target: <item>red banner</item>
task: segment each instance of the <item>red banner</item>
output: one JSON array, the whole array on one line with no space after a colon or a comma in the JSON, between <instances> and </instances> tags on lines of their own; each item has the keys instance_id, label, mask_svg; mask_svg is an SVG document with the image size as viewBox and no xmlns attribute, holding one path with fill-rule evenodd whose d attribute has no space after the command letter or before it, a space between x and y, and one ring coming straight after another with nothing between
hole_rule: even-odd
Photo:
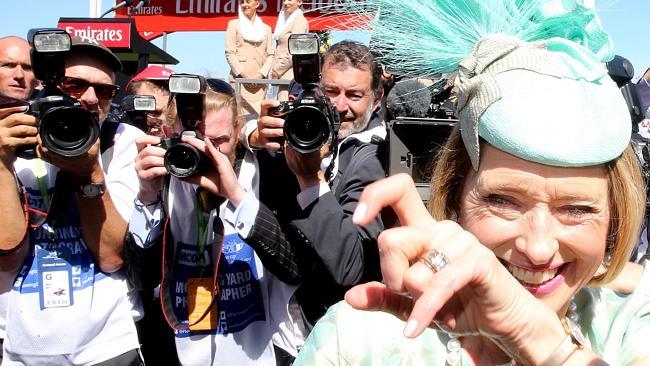
<instances>
[{"instance_id":1,"label":"red banner","mask_svg":"<svg viewBox=\"0 0 650 366\"><path fill-rule=\"evenodd\" d=\"M229 20L237 18L239 0L152 0L146 5L133 12L133 7L117 9L115 17L121 18L132 16L136 21L136 27L139 33L152 32L201 31L225 31ZM337 29L349 29L345 24L350 16L335 13L340 9L341 0L316 0L302 3L305 16L309 22L310 30ZM274 28L283 0L260 0L260 6L258 13L266 24ZM117 0L116 3L122 2Z\"/></svg>"},{"instance_id":2,"label":"red banner","mask_svg":"<svg viewBox=\"0 0 650 366\"><path fill-rule=\"evenodd\" d=\"M58 22L58 28L63 29L72 36L95 39L110 48L130 48L131 44L131 24L122 22Z\"/></svg>"}]
</instances>

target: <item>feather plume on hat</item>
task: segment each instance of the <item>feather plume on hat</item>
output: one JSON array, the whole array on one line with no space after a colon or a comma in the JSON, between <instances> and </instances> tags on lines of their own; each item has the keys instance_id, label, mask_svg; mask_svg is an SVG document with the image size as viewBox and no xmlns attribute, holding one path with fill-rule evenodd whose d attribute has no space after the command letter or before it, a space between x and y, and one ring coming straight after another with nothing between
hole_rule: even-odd
<instances>
[{"instance_id":1,"label":"feather plume on hat","mask_svg":"<svg viewBox=\"0 0 650 366\"><path fill-rule=\"evenodd\" d=\"M497 148L527 160L554 166L584 166L600 164L617 158L628 145L631 133L631 122L623 97L609 76L603 63L613 58L613 43L602 27L594 9L582 0L368 0L361 2L346 2L344 7L359 16L350 25L370 30L370 47L381 55L380 61L398 74L421 77L431 77L443 72L460 71L455 84L458 88L458 111L462 137L474 168L478 169L481 138Z\"/></svg>"}]
</instances>

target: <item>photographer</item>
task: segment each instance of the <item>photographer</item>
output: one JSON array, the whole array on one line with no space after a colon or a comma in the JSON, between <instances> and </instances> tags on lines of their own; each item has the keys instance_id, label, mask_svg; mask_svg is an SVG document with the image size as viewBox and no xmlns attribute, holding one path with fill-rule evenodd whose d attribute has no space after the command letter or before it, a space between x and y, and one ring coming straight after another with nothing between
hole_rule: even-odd
<instances>
[{"instance_id":1,"label":"photographer","mask_svg":"<svg viewBox=\"0 0 650 366\"><path fill-rule=\"evenodd\" d=\"M365 186L385 176L381 150L386 131L376 113L383 95L380 79L380 70L368 48L357 42L344 41L331 46L322 59L320 88L340 114L340 123L334 151L330 152L326 143L320 151L307 154L298 153L288 144L284 143L284 155L277 154L275 160L264 150L258 150L261 174L261 199L271 210L265 210L261 206L246 238L260 252L271 245L269 251L275 253L274 260L264 263L279 277L291 283L300 283L296 298L308 329L321 317L329 306L343 298L344 291L355 284L373 279L380 279L376 239L384 224L379 217L367 227L359 228L352 223L352 216L362 191ZM269 115L269 110L278 105L277 101L264 101L262 114L248 140L252 147L278 151L282 147L276 138L284 136L284 119ZM283 177L278 171L283 164L293 173ZM298 180L299 193L296 197L290 189ZM267 164L277 163L278 157L286 162L266 169ZM297 198L300 207L294 207Z\"/></svg>"},{"instance_id":2,"label":"photographer","mask_svg":"<svg viewBox=\"0 0 650 366\"><path fill-rule=\"evenodd\" d=\"M31 66L31 62L29 58L29 45L27 41L19 37L13 36L0 37L0 93L15 98L23 100L27 100L33 91L38 82L35 78Z\"/></svg>"},{"instance_id":3,"label":"photographer","mask_svg":"<svg viewBox=\"0 0 650 366\"><path fill-rule=\"evenodd\" d=\"M32 71L29 53L30 48L27 40L14 36L0 37L0 93L17 99L26 101L32 93L38 82L35 78ZM0 348L5 338L6 315L7 303L13 279L17 273L21 263L15 263L8 268L3 267L0 273ZM22 114L12 113L10 109L0 109L0 131L2 131L1 139L9 137L6 133L6 128L20 122L15 118L21 118ZM0 240L5 243L16 242L22 238L14 237L23 233L5 232ZM17 207L3 206L0 210L0 214L4 217L11 214ZM1 176L9 178L9 182L0 182L0 184L13 183L13 178L8 175ZM22 218L16 217L18 223L22 224ZM0 354L0 364L3 359ZM24 109L19 107L15 111Z\"/></svg>"},{"instance_id":4,"label":"photographer","mask_svg":"<svg viewBox=\"0 0 650 366\"><path fill-rule=\"evenodd\" d=\"M33 101L31 106L0 110L0 118L12 121L0 127L0 201L4 202L0 222L4 236L0 243L0 265L2 269L24 263L13 283L7 314L7 337L4 343L4 364L64 364L139 365L138 343L125 281L119 270L122 264L122 246L137 184L132 162L136 153L133 141L141 132L129 126L119 126L114 140L112 164L100 163L99 138L89 148L66 157L53 152L54 146L43 146L42 123L45 115L59 106L45 111L44 97ZM37 71L33 49L32 59L35 75L61 72L61 82L48 87L58 90L84 107L72 107L77 115L89 117L84 121L73 119L80 129L90 122L101 125L107 115L111 100L117 92L115 73L122 68L119 59L108 49L94 40L73 38L69 50L62 53L59 64L41 62ZM35 145L36 159L18 157L23 149ZM36 118L34 110L40 108L40 116Z\"/></svg>"},{"instance_id":5,"label":"photographer","mask_svg":"<svg viewBox=\"0 0 650 366\"><path fill-rule=\"evenodd\" d=\"M173 70L162 66L154 65L150 65L141 71L132 78L126 86L126 90L129 95L141 96L150 95L154 97L156 106L155 111L146 113L146 126L141 126L146 134L157 136L163 136L162 127L170 95L168 81L169 77L173 74Z\"/></svg>"},{"instance_id":6,"label":"photographer","mask_svg":"<svg viewBox=\"0 0 650 366\"><path fill-rule=\"evenodd\" d=\"M252 154L238 154L236 148L239 129L234 91L227 82L215 79L208 79L199 110L198 121L180 115L190 108L174 93L169 116L163 129L170 138L162 139L150 135L137 140L139 153L136 159L136 168L141 185L129 229L138 245L148 250L162 249L164 263L160 291L162 308L169 325L174 328L176 351L182 365L272 365L276 364L272 338L280 326L288 324L287 304L294 288L278 280L266 270L252 248L237 234L235 218L246 205L258 205L256 196L257 186L256 163ZM179 172L185 172L176 163L187 161L175 155L182 144L175 140L180 132L182 142L197 150L207 160L196 174L181 178ZM197 137L186 135L191 130Z\"/></svg>"}]
</instances>

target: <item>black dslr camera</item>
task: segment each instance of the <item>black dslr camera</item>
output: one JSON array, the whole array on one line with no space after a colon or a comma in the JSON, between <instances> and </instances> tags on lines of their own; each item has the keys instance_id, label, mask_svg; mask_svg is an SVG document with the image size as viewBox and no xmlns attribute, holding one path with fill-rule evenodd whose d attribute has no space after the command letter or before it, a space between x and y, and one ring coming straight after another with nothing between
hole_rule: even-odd
<instances>
[{"instance_id":1,"label":"black dslr camera","mask_svg":"<svg viewBox=\"0 0 650 366\"><path fill-rule=\"evenodd\" d=\"M38 130L43 146L53 153L66 157L74 157L82 155L91 148L99 136L100 128L98 122L91 112L86 110L79 101L63 93L57 86L63 81L65 74L65 53L70 50L71 40L69 34L62 30L54 28L50 29L31 29L28 33L28 39L32 48L30 52L32 67L36 78L42 82L44 87L29 104L28 112L36 117ZM28 146L17 149L17 156L29 159L36 157L35 146Z\"/></svg>"},{"instance_id":2,"label":"black dslr camera","mask_svg":"<svg viewBox=\"0 0 650 366\"><path fill-rule=\"evenodd\" d=\"M606 63L609 76L614 80L621 91L626 102L632 121L634 132L638 132L638 127L637 125L644 117L637 88L637 85L631 82L634 75L634 68L630 61L622 56L616 55L612 60Z\"/></svg>"},{"instance_id":3,"label":"black dslr camera","mask_svg":"<svg viewBox=\"0 0 650 366\"><path fill-rule=\"evenodd\" d=\"M128 123L138 128L144 132L147 132L147 113L156 111L156 101L154 96L150 95L128 95L123 98L121 104L121 110L124 114Z\"/></svg>"},{"instance_id":4,"label":"black dslr camera","mask_svg":"<svg viewBox=\"0 0 650 366\"><path fill-rule=\"evenodd\" d=\"M630 61L621 56L616 55L612 60L606 63L609 76L614 80L621 91L628 108L630 114L632 126L632 137L631 141L643 170L646 177L647 182L650 177L650 154L648 150L648 140L642 137L638 132L638 124L644 117L636 84L631 82L634 75L634 68Z\"/></svg>"},{"instance_id":5,"label":"black dslr camera","mask_svg":"<svg viewBox=\"0 0 650 366\"><path fill-rule=\"evenodd\" d=\"M181 178L193 176L205 171L209 164L208 158L193 146L181 141L181 136L189 136L196 137L197 124L203 119L203 102L206 85L206 80L202 76L187 74L173 74L169 80L170 91L174 97L176 102L177 115L182 123L183 129L180 135L173 136L169 138L162 138L159 146L167 150L164 157L164 166L171 175Z\"/></svg>"},{"instance_id":6,"label":"black dslr camera","mask_svg":"<svg viewBox=\"0 0 650 366\"><path fill-rule=\"evenodd\" d=\"M631 144L635 152L643 173L646 184L646 194L650 197L650 141L639 134L638 128L638 124L644 117L636 84L631 82L634 75L634 68L630 61L621 56L616 55L612 60L606 63L609 76L614 80L621 91L626 102L631 119L632 125L632 129ZM650 207L650 202L646 200L646 209L645 222L647 233L647 239L650 239ZM636 247L631 259L635 260L637 256L638 247ZM644 257L650 257L650 246Z\"/></svg>"},{"instance_id":7,"label":"black dslr camera","mask_svg":"<svg viewBox=\"0 0 650 366\"><path fill-rule=\"evenodd\" d=\"M336 141L340 124L339 114L327 97L323 95L319 88L320 74L320 60L318 35L311 33L302 33L289 36L289 50L292 56L293 68L295 81L301 84L303 90L295 100L281 102L279 106L270 111L271 116L284 118L284 137L289 145L295 150L301 153L309 153L317 151L329 141L331 151Z\"/></svg>"}]
</instances>

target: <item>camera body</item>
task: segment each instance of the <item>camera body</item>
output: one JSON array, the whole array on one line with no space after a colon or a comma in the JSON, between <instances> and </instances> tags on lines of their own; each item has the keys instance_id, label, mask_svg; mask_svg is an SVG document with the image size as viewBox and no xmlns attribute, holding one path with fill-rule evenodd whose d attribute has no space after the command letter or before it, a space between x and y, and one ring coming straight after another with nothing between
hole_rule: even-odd
<instances>
[{"instance_id":1,"label":"camera body","mask_svg":"<svg viewBox=\"0 0 650 366\"><path fill-rule=\"evenodd\" d=\"M99 137L100 128L94 116L88 111L76 99L59 92L45 90L30 102L27 113L36 116L38 132L41 138L41 144L51 152L66 157L73 157L82 155L88 151ZM18 156L30 158L36 157L30 151L34 151L32 147L21 152Z\"/></svg>"},{"instance_id":2,"label":"camera body","mask_svg":"<svg viewBox=\"0 0 650 366\"><path fill-rule=\"evenodd\" d=\"M323 95L319 88L320 74L320 60L318 35L311 33L291 34L289 41L289 49L292 57L294 77L295 81L301 84L303 90L294 101L281 102L279 106L270 110L270 116L285 118L284 129L284 137L287 143L295 150L301 153L311 153L319 150L325 144L329 142L331 151L337 139L340 122L340 118L338 112L329 99Z\"/></svg>"},{"instance_id":3,"label":"camera body","mask_svg":"<svg viewBox=\"0 0 650 366\"><path fill-rule=\"evenodd\" d=\"M317 151L328 141L332 144L336 141L338 130L340 126L339 115L328 98L324 96L316 89L306 89L293 101L284 101L270 112L271 116L285 118L284 129L284 137L288 144L295 150L302 153L309 153Z\"/></svg>"},{"instance_id":4,"label":"camera body","mask_svg":"<svg viewBox=\"0 0 650 366\"><path fill-rule=\"evenodd\" d=\"M41 138L43 147L56 154L66 157L75 157L85 154L94 144L99 137L100 127L95 117L81 105L79 101L63 93L58 87L65 75L65 53L70 50L71 40L69 34L62 30L55 28L51 29L31 29L27 35L31 46L30 57L35 76L45 86L29 104L28 113L36 116L38 132ZM30 159L36 156L35 146L25 146L16 150L19 157Z\"/></svg>"},{"instance_id":5,"label":"camera body","mask_svg":"<svg viewBox=\"0 0 650 366\"><path fill-rule=\"evenodd\" d=\"M637 123L644 119L644 114L642 110L636 83L631 82L634 75L634 70L633 66L629 60L619 55L615 55L615 57L610 61L606 63L606 66L609 76L614 80L621 91L627 105L632 121L633 131L638 131Z\"/></svg>"},{"instance_id":6,"label":"camera body","mask_svg":"<svg viewBox=\"0 0 650 366\"><path fill-rule=\"evenodd\" d=\"M154 96L150 95L127 95L121 100L120 109L126 121L146 133L148 132L147 117L147 113L155 112L156 108L156 101Z\"/></svg>"},{"instance_id":7,"label":"camera body","mask_svg":"<svg viewBox=\"0 0 650 366\"><path fill-rule=\"evenodd\" d=\"M199 75L185 74L172 74L169 79L170 91L175 99L177 115L183 125L183 130L179 135L168 138L162 138L160 146L167 150L164 157L164 164L168 172L172 175L180 178L184 178L200 174L205 171L209 163L207 156L191 145L181 141L181 136L188 136L197 137L196 129L203 116L204 96L206 85L205 79Z\"/></svg>"}]
</instances>

